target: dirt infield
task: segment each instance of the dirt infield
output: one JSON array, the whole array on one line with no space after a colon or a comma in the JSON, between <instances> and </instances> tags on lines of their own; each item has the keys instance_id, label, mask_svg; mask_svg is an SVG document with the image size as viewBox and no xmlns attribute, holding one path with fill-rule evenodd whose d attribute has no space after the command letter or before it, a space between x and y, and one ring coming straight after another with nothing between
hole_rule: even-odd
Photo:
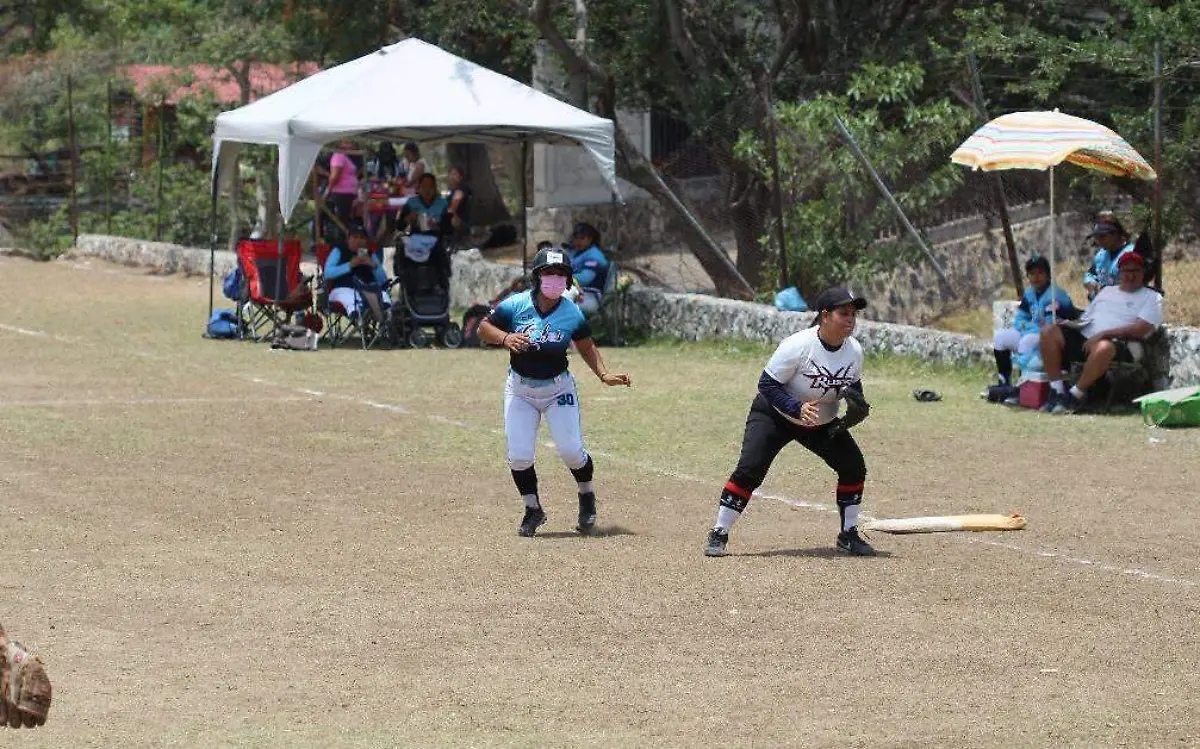
<instances>
[{"instance_id":1,"label":"dirt infield","mask_svg":"<svg viewBox=\"0 0 1200 749\"><path fill-rule=\"evenodd\" d=\"M756 347L660 345L606 352L612 366L633 372L635 388L612 389L580 376L586 440L596 456L602 536L575 536L573 484L552 450L543 448L539 464L549 521L535 540L515 536L521 508L504 465L499 403L504 356L482 351L273 352L262 344L202 340L208 283L104 265L0 259L0 508L5 540L0 549L0 622L45 660L56 690L48 724L34 732L0 734L0 747L513 746L1090 747L1199 745L1200 537L1198 433L1147 431L1134 418L1054 417L1015 412L978 401L978 373L935 372L898 360L867 365L873 417L857 431L869 459L866 511L876 517L1023 510L1030 530L1013 534L873 537L883 556L865 561L834 556L833 476L798 449L786 451L733 535L728 559L706 559L700 553L765 354ZM929 385L946 396L940 404L917 404L908 392Z\"/></svg>"}]
</instances>

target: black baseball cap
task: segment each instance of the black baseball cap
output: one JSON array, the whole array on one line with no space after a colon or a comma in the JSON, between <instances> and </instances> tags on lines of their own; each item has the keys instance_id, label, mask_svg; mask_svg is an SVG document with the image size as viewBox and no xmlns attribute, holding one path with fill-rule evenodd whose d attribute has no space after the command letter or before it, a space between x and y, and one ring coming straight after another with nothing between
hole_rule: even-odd
<instances>
[{"instance_id":1,"label":"black baseball cap","mask_svg":"<svg viewBox=\"0 0 1200 749\"><path fill-rule=\"evenodd\" d=\"M867 305L867 300L844 287L839 286L830 288L824 291L817 297L813 307L817 312L829 310L848 304L852 304L856 310L863 310Z\"/></svg>"},{"instance_id":2,"label":"black baseball cap","mask_svg":"<svg viewBox=\"0 0 1200 749\"><path fill-rule=\"evenodd\" d=\"M350 223L347 234L348 236L357 235L365 237L369 237L369 233L363 224L359 221L355 221Z\"/></svg>"},{"instance_id":3,"label":"black baseball cap","mask_svg":"<svg viewBox=\"0 0 1200 749\"><path fill-rule=\"evenodd\" d=\"M1095 223L1089 237L1093 237L1104 234L1117 233L1124 234L1124 227L1115 219L1102 219Z\"/></svg>"}]
</instances>

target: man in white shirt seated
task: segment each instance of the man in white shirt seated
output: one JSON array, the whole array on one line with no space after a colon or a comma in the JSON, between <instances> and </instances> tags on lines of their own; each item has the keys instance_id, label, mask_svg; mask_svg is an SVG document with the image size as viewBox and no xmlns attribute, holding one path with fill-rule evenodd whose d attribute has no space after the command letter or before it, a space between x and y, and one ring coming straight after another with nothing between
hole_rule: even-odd
<instances>
[{"instance_id":1,"label":"man in white shirt seated","mask_svg":"<svg viewBox=\"0 0 1200 749\"><path fill-rule=\"evenodd\" d=\"M1119 285L1102 288L1078 320L1046 326L1041 332L1040 351L1051 386L1050 398L1041 410L1057 413L1074 413L1086 399L1088 389L1104 375L1112 361L1138 361L1145 352L1141 340L1151 335L1163 322L1162 295L1144 285L1144 259L1135 252L1127 252L1118 259ZM1068 391L1064 383L1063 364L1083 361L1083 370L1077 382Z\"/></svg>"}]
</instances>

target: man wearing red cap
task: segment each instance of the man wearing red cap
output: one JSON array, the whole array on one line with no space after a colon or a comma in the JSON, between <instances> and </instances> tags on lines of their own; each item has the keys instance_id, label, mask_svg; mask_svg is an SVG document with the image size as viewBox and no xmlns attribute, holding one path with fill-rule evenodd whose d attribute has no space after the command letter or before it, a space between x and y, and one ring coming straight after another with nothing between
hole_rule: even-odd
<instances>
[{"instance_id":1,"label":"man wearing red cap","mask_svg":"<svg viewBox=\"0 0 1200 749\"><path fill-rule=\"evenodd\" d=\"M1144 285L1144 259L1136 252L1128 252L1118 257L1119 284L1100 289L1079 320L1046 327L1041 334L1040 349L1045 368L1051 382L1051 396L1042 409L1054 413L1074 413L1086 399L1087 390L1104 375L1114 358L1124 361L1136 361L1144 352L1140 341L1153 333L1163 322L1162 295ZM1075 385L1067 389L1064 382L1063 366L1064 362L1084 362L1083 370Z\"/></svg>"}]
</instances>

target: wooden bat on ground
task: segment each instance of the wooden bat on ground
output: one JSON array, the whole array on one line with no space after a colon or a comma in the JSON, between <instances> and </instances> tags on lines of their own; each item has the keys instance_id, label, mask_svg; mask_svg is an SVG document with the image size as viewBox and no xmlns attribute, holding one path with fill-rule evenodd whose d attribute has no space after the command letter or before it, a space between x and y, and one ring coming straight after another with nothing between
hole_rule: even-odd
<instances>
[{"instance_id":1,"label":"wooden bat on ground","mask_svg":"<svg viewBox=\"0 0 1200 749\"><path fill-rule=\"evenodd\" d=\"M1006 531L1021 530L1026 527L1026 519L1016 512L1010 515L992 514L977 514L872 520L862 526L865 531L875 531L893 534L906 534L963 531L979 532L984 531Z\"/></svg>"}]
</instances>

